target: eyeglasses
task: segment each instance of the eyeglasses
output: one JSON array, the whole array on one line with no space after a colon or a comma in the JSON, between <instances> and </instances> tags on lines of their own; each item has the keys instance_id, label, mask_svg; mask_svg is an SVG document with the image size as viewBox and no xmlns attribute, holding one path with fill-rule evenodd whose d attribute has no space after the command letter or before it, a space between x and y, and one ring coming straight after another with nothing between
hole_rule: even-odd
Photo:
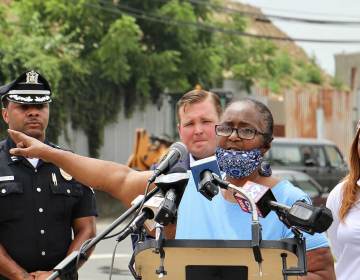
<instances>
[{"instance_id":1,"label":"eyeglasses","mask_svg":"<svg viewBox=\"0 0 360 280\"><path fill-rule=\"evenodd\" d=\"M215 125L215 129L216 135L220 136L224 136L226 137L230 136L233 132L234 131L236 131L238 137L242 139L248 140L252 140L255 136L257 134L263 135L267 135L267 133L264 133L260 132L254 128L245 128L247 127L241 128L236 128L224 125Z\"/></svg>"}]
</instances>

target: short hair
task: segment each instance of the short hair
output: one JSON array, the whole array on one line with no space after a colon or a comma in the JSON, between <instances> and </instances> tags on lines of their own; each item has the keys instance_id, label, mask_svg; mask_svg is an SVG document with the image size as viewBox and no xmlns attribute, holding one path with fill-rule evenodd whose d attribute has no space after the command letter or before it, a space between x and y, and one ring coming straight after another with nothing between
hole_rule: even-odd
<instances>
[{"instance_id":1,"label":"short hair","mask_svg":"<svg viewBox=\"0 0 360 280\"><path fill-rule=\"evenodd\" d=\"M5 97L1 100L2 106L2 108L7 108L8 104L9 104L9 100Z\"/></svg>"},{"instance_id":2,"label":"short hair","mask_svg":"<svg viewBox=\"0 0 360 280\"><path fill-rule=\"evenodd\" d=\"M177 118L180 123L180 113L179 113L181 108L185 108L188 105L198 103L210 98L216 110L218 116L220 119L222 112L222 108L220 99L218 95L212 92L199 89L195 89L184 94L178 101L176 105Z\"/></svg>"},{"instance_id":3,"label":"short hair","mask_svg":"<svg viewBox=\"0 0 360 280\"><path fill-rule=\"evenodd\" d=\"M242 99L232 102L227 106L225 110L235 103L248 103L254 106L257 110L262 116L263 117L262 119L265 125L265 131L262 132L266 134L263 137L266 144L270 144L273 139L273 135L274 123L273 116L269 108L263 103L257 100L250 98L242 98Z\"/></svg>"}]
</instances>

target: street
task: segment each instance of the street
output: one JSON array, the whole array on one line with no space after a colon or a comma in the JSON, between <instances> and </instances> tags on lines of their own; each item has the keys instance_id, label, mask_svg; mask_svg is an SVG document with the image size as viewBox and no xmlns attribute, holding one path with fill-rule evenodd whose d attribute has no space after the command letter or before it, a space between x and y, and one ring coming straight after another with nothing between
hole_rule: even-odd
<instances>
[{"instance_id":1,"label":"street","mask_svg":"<svg viewBox=\"0 0 360 280\"><path fill-rule=\"evenodd\" d=\"M79 270L79 279L93 280L104 279L109 279L109 274L110 270L113 251L116 244L116 238L100 241L97 245L93 253L89 259ZM134 279L131 274L128 268L128 264L130 260L132 252L131 243L130 237L126 239L119 243L117 247L115 260L113 268L112 279L117 280L127 280ZM106 228L106 226L112 222L111 220L99 220L97 224L97 232L100 233ZM122 229L122 226L120 226L111 233L115 233Z\"/></svg>"}]
</instances>

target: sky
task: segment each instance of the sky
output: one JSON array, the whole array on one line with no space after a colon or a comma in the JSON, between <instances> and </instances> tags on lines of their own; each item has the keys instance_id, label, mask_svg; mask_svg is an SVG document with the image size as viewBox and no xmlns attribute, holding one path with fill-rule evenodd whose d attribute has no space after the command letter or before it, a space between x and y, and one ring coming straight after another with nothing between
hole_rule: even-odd
<instances>
[{"instance_id":1,"label":"sky","mask_svg":"<svg viewBox=\"0 0 360 280\"><path fill-rule=\"evenodd\" d=\"M237 1L255 6L262 9L263 14L267 14L294 17L312 19L346 21L357 21L359 24L348 26L311 24L271 19L276 26L291 37L296 38L317 39L360 40L360 0L237 0ZM360 52L360 43L356 44L349 44L341 43L341 44L297 42L310 56L315 55L317 63L327 72L333 76L335 73L335 65L334 54L345 53L353 53Z\"/></svg>"}]
</instances>

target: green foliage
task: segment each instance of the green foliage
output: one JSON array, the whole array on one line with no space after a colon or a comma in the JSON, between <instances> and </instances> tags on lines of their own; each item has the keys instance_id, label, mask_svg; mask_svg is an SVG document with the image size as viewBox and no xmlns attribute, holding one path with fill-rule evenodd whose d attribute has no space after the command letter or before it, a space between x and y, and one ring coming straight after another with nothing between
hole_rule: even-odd
<instances>
[{"instance_id":1,"label":"green foliage","mask_svg":"<svg viewBox=\"0 0 360 280\"><path fill-rule=\"evenodd\" d=\"M55 142L66 122L71 121L73 127L83 129L88 136L90 155L96 156L103 141L104 126L109 123L115 121L121 108L129 117L136 107L143 108L148 101L156 101L161 93L166 89L170 91L186 91L201 81L204 87L212 87L212 81L221 79L221 70L217 65L220 60L211 35L195 28L164 24L137 19L122 12L120 8L127 5L154 15L173 18L177 20L194 22L206 20L209 9L205 7L196 7L186 2L172 1L121 1L121 3L99 0L66 0L62 1L18 0L0 10L0 84L11 81L21 73L29 69L34 69L40 72L50 81L54 96L54 101L51 105L51 118L47 135Z\"/></svg>"},{"instance_id":2,"label":"green foliage","mask_svg":"<svg viewBox=\"0 0 360 280\"><path fill-rule=\"evenodd\" d=\"M292 86L293 82L291 78L293 74L294 68L293 62L287 53L281 52L279 51L273 56L271 66L273 66L269 70L270 75L263 79L260 79L260 83L265 87L270 89L273 93L280 93L283 89Z\"/></svg>"},{"instance_id":3,"label":"green foliage","mask_svg":"<svg viewBox=\"0 0 360 280\"><path fill-rule=\"evenodd\" d=\"M132 65L129 60L134 56L138 56L141 52L141 45L139 44L141 37L141 31L135 22L135 18L125 16L120 19L116 20L111 26L108 33L103 38L97 53L99 58L99 62L102 67L104 77L115 83L124 83L128 81L132 72Z\"/></svg>"},{"instance_id":4,"label":"green foliage","mask_svg":"<svg viewBox=\"0 0 360 280\"><path fill-rule=\"evenodd\" d=\"M280 92L284 86L289 85L288 81L288 77L292 75L293 67L293 63L287 54L280 51L273 42L266 40L261 40L245 39L241 36L227 35L222 35L218 36L223 46L224 63L223 64L224 69L231 74L234 79L242 81L243 86L249 93L252 85L257 82L262 86L268 88L274 92ZM245 31L246 23L243 17L233 16L231 23L227 27L241 32Z\"/></svg>"},{"instance_id":5,"label":"green foliage","mask_svg":"<svg viewBox=\"0 0 360 280\"><path fill-rule=\"evenodd\" d=\"M330 83L331 85L331 86L340 91L349 90L347 87L342 81L335 77L336 78L331 79Z\"/></svg>"},{"instance_id":6,"label":"green foliage","mask_svg":"<svg viewBox=\"0 0 360 280\"><path fill-rule=\"evenodd\" d=\"M322 84L324 79L323 79L321 71L317 65L316 64L314 60L312 60L311 63L305 63L302 61L296 61L296 64L297 68L295 74L295 78L303 83L310 83L318 85Z\"/></svg>"},{"instance_id":7,"label":"green foliage","mask_svg":"<svg viewBox=\"0 0 360 280\"><path fill-rule=\"evenodd\" d=\"M276 50L273 44L272 44L267 41L257 41L250 41L247 47L240 50L241 52L238 57L238 61L230 68L236 78L243 81L247 90L250 90L250 86L254 83L255 80L267 80L273 75L275 51Z\"/></svg>"},{"instance_id":8,"label":"green foliage","mask_svg":"<svg viewBox=\"0 0 360 280\"><path fill-rule=\"evenodd\" d=\"M249 89L256 81L276 92L289 85L295 79L305 82L322 83L322 78L315 64L299 64L277 49L273 43L263 40L247 40L235 34L216 32L211 32L211 27L220 27L240 32L245 31L247 21L239 14L228 14L218 18L218 12L209 3L223 4L221 0L200 1L203 4L193 4L188 1L172 0L125 0L119 1L97 0L18 0L6 5L0 3L0 85L9 82L26 70L33 69L42 73L51 83L55 101L51 104L51 115L48 133L50 140L55 141L70 120L74 128L82 129L88 136L89 154L96 157L102 144L105 125L115 121L122 107L126 116L130 116L136 108L143 108L149 102L156 102L164 91L175 92L184 92L199 84L204 88L220 87L224 73L232 73L234 78L243 81L245 88ZM5 133L5 125L1 124L1 133ZM203 24L210 28L202 28Z\"/></svg>"}]
</instances>

